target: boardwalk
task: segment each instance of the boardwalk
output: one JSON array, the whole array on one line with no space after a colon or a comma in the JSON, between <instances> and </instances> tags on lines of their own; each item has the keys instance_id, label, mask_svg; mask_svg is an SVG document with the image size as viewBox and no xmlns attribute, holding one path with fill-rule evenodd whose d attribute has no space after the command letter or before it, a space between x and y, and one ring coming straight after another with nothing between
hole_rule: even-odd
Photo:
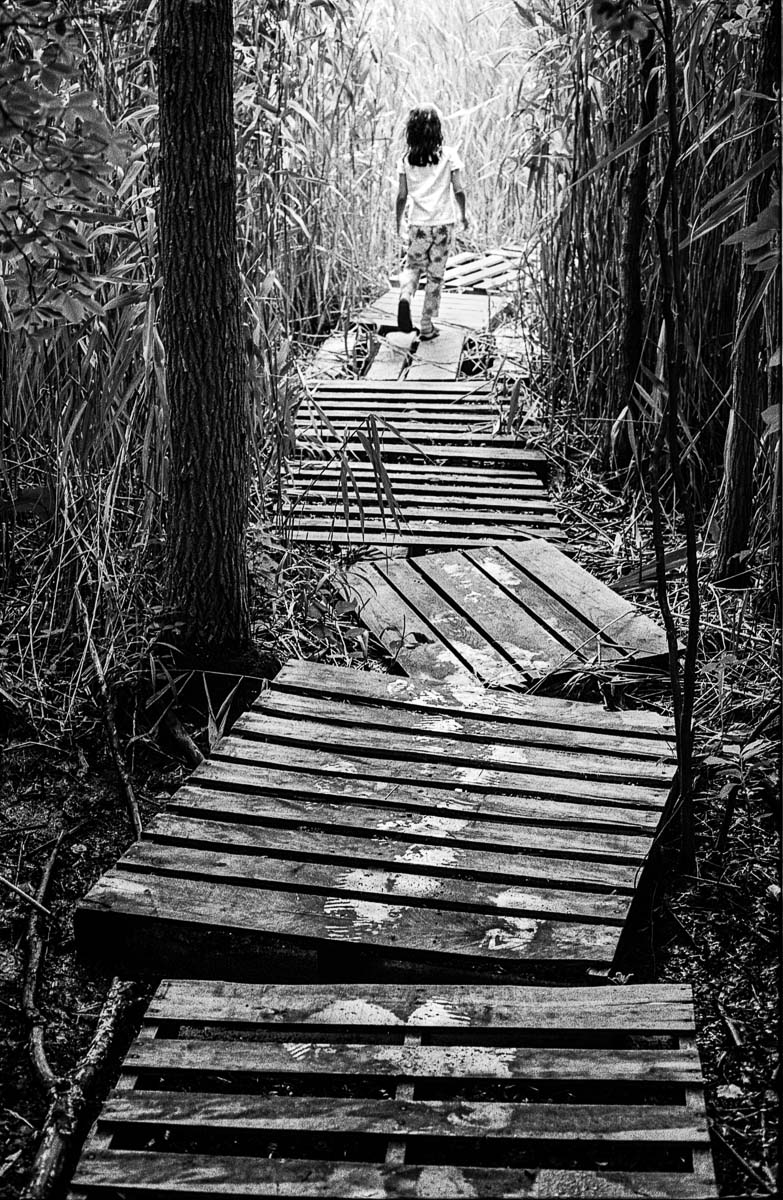
<instances>
[{"instance_id":1,"label":"boardwalk","mask_svg":"<svg viewBox=\"0 0 783 1200\"><path fill-rule=\"evenodd\" d=\"M594 704L539 693L575 674L657 669L667 649L662 629L573 561L561 528L534 415L515 413L489 362L474 379L463 377L466 346L491 345L492 329L521 285L522 255L508 247L496 254L456 256L449 268L439 339L425 347L393 340L394 288L356 316L376 354L364 378L340 379L338 338L296 418L297 445L280 520L295 540L366 552L344 577L363 621L393 659L397 675L295 661L287 664L78 908L75 930L83 951L114 972L165 976L77 1166L73 1196L135 1195L576 1197L591 1196L715 1197L690 991L680 985L601 987L634 930L635 897L645 881L653 841L669 808L676 761L672 725L652 712L609 712Z\"/></svg>"}]
</instances>

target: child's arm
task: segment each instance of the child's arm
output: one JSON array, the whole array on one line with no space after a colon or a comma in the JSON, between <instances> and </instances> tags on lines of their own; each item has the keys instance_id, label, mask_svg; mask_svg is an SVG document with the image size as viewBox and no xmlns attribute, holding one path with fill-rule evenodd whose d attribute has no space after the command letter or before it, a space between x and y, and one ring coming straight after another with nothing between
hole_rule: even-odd
<instances>
[{"instance_id":1,"label":"child's arm","mask_svg":"<svg viewBox=\"0 0 783 1200\"><path fill-rule=\"evenodd\" d=\"M451 174L451 181L463 226L464 230L468 228L468 220L466 212L466 197L461 177L461 172L458 170L453 170Z\"/></svg>"},{"instance_id":2,"label":"child's arm","mask_svg":"<svg viewBox=\"0 0 783 1200\"><path fill-rule=\"evenodd\" d=\"M408 188L406 175L402 171L399 176L398 190L395 207L396 227L397 235L399 235L401 222L408 196Z\"/></svg>"}]
</instances>

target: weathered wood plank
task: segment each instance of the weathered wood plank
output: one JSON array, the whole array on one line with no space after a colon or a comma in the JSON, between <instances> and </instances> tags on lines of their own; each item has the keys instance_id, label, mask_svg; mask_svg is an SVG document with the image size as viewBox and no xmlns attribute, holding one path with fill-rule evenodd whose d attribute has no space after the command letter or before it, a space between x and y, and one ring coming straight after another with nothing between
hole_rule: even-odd
<instances>
[{"instance_id":1,"label":"weathered wood plank","mask_svg":"<svg viewBox=\"0 0 783 1200\"><path fill-rule=\"evenodd\" d=\"M496 742L486 734L480 739L468 733L449 718L433 722L430 728L404 719L404 714L380 713L368 706L294 697L278 696L272 691L267 704L263 697L258 707L237 720L232 729L234 735L274 736L281 723L289 722L293 734L295 721L305 718L312 723L297 728L312 731L313 743L328 735L327 720L335 724L334 736L336 744L365 747L398 757L409 757L423 753L442 760L475 764L490 762L494 767L546 772L551 774L627 782L631 755L617 757L582 752L575 754L572 748L526 742L507 731L507 737ZM673 762L654 762L646 759L632 765L635 783L670 790Z\"/></svg>"},{"instance_id":2,"label":"weathered wood plank","mask_svg":"<svg viewBox=\"0 0 783 1200\"><path fill-rule=\"evenodd\" d=\"M666 743L668 756L674 755L674 726L671 718L649 710L622 710L608 711L593 704L561 698L506 693L489 690L473 679L437 685L371 672L362 672L322 663L314 671L311 663L292 659L283 666L273 682L275 687L307 693L352 699L373 700L386 705L442 709L450 715L519 722L526 725L546 727L557 726L571 730L588 730L613 736L618 733L651 740L656 745Z\"/></svg>"},{"instance_id":3,"label":"weathered wood plank","mask_svg":"<svg viewBox=\"0 0 783 1200\"><path fill-rule=\"evenodd\" d=\"M337 894L295 892L115 869L100 878L78 910L76 920L85 951L101 962L131 961L138 970L142 947L146 947L144 968L148 973L159 974L165 960L154 941L186 937L194 940L194 957L207 969L210 961L199 939L202 929L220 929L223 959L232 962L232 973L245 977L252 966L256 973L270 942L324 952L340 944L375 955L401 951L439 963L445 977L461 963L514 963L554 961L559 964L608 964L617 945L617 927L582 922L524 918L388 903ZM110 945L111 938L119 939L121 946Z\"/></svg>"},{"instance_id":4,"label":"weathered wood plank","mask_svg":"<svg viewBox=\"0 0 783 1200\"><path fill-rule=\"evenodd\" d=\"M546 541L533 538L470 550L464 549L364 567L348 576L362 603L362 618L374 634L394 652L407 674L439 679L448 673L432 669L441 653L456 655L486 683L513 683L605 665L618 670L623 664L660 657L666 646L664 631ZM401 646L388 616L381 627L375 615L372 591L378 580L392 584L397 593L409 597L420 618L434 633L434 643L413 642ZM486 657L469 657L462 648L475 642L493 647ZM542 511L525 519L530 524L547 518Z\"/></svg>"},{"instance_id":5,"label":"weathered wood plank","mask_svg":"<svg viewBox=\"0 0 783 1200\"><path fill-rule=\"evenodd\" d=\"M439 317L439 326L452 325L472 331L484 331L508 305L508 300L496 296L460 295L444 291L441 298ZM354 315L356 323L373 325L384 324L396 325L399 289L390 289L371 304ZM410 310L414 326L420 326L424 291L420 289L414 297Z\"/></svg>"},{"instance_id":6,"label":"weathered wood plank","mask_svg":"<svg viewBox=\"0 0 783 1200\"><path fill-rule=\"evenodd\" d=\"M635 861L609 862L575 856L558 858L550 853L524 853L515 825L472 819L477 805L438 810L412 804L408 814L381 801L340 808L337 804L277 795L273 798L251 791L210 790L206 788L182 788L170 802L171 814L181 813L189 819L208 818L210 822L226 822L224 846L251 845L256 837L274 842L273 831L279 830L291 840L292 830L307 826L315 835L335 834L332 856L339 859L340 837L367 837L382 830L409 845L415 841L437 844L456 850L468 849L470 868L477 876L513 870L517 886L554 887L569 890L579 905L579 889L626 894L634 892L638 867ZM240 769L227 765L222 772L215 766L213 783L239 786L243 778ZM646 827L645 821L619 826L625 830L638 832ZM332 786L336 801L339 797L339 786ZM265 832L255 833L255 822ZM510 868L507 855L514 856Z\"/></svg>"},{"instance_id":7,"label":"weathered wood plank","mask_svg":"<svg viewBox=\"0 0 783 1200\"><path fill-rule=\"evenodd\" d=\"M187 1194L261 1198L284 1197L355 1200L391 1196L423 1200L443 1200L447 1186L453 1195L544 1200L583 1200L588 1182L595 1195L648 1198L655 1200L711 1200L717 1193L685 1173L600 1171L589 1174L573 1170L488 1168L464 1166L397 1165L393 1166L366 1162L303 1160L270 1160L254 1157L88 1149L79 1164L75 1186L106 1194L105 1188L134 1194Z\"/></svg>"},{"instance_id":8,"label":"weathered wood plank","mask_svg":"<svg viewBox=\"0 0 783 1200\"><path fill-rule=\"evenodd\" d=\"M659 1105L501 1104L486 1102L412 1101L310 1097L305 1105L300 1097L278 1096L270 1097L228 1094L147 1092L137 1089L112 1092L104 1106L100 1119L106 1124L184 1125L215 1129L249 1129L275 1133L320 1130L331 1134L356 1133L387 1136L398 1135L436 1136L449 1139L464 1137L538 1139L615 1142L629 1139L659 1141L675 1139L696 1143L709 1143L705 1124L689 1114L684 1107Z\"/></svg>"},{"instance_id":9,"label":"weathered wood plank","mask_svg":"<svg viewBox=\"0 0 783 1200\"><path fill-rule=\"evenodd\" d=\"M526 1031L547 1030L692 1034L694 1027L691 986L683 983L633 984L618 988L598 988L591 986L559 988L474 982L468 989L461 985L362 984L360 989L353 985L313 983L305 986L169 979L161 984L146 1014L149 1021L282 1024L316 1028L337 1022L352 1027L410 1024L427 1028L463 1028L470 1040L469 1027L515 1028Z\"/></svg>"},{"instance_id":10,"label":"weathered wood plank","mask_svg":"<svg viewBox=\"0 0 783 1200\"><path fill-rule=\"evenodd\" d=\"M475 765L457 749L452 759L433 761L424 749L407 751L410 757L396 757L392 750L385 755L366 750L359 732L330 730L323 749L313 744L315 729L303 725L296 729L292 723L280 722L277 726L278 741L257 741L253 739L227 736L218 743L210 761L248 765L252 770L256 764L287 766L291 769L301 768L342 775L360 773L366 779L386 780L391 784L402 782L432 783L481 792L535 795L589 800L661 810L665 797L660 788L633 783L536 772L534 768L517 771ZM207 777L207 764L194 770L192 779ZM268 737L274 732L270 723Z\"/></svg>"},{"instance_id":11,"label":"weathered wood plank","mask_svg":"<svg viewBox=\"0 0 783 1200\"><path fill-rule=\"evenodd\" d=\"M445 733L475 738L495 744L507 742L520 746L564 747L572 751L590 752L619 757L626 762L635 757L654 759L657 765L654 774L662 773L666 762L676 761L676 748L673 741L657 742L648 738L633 736L632 727L622 731L608 723L597 735L575 724L581 706L577 705L576 712L556 700L552 702L552 713L560 716L562 723L556 724L556 718L547 722L539 707L540 697L529 708L530 716L516 715L516 719L502 719L502 713L478 714L458 708L449 713L446 698L436 709L431 692L421 704L392 704L396 692L385 693L381 704L368 702L378 699L378 692L364 692L359 684L353 692L347 682L345 691L335 696L325 689L315 689L311 695L299 691L295 696L282 690L290 676L286 670L283 678L278 674L274 689L266 689L249 708L250 713L262 708L280 712L294 712L354 723L353 713L368 727L416 729L420 732Z\"/></svg>"},{"instance_id":12,"label":"weathered wood plank","mask_svg":"<svg viewBox=\"0 0 783 1200\"><path fill-rule=\"evenodd\" d=\"M289 831L290 850L278 856L257 845L251 855L238 837L243 853L233 854L231 846L214 849L197 844L180 845L174 840L155 838L155 830L129 849L121 861L124 870L150 874L273 888L299 893L350 897L363 903L377 901L460 913L468 912L543 919L584 921L593 924L621 925L627 915L630 899L579 893L571 900L569 891L508 885L516 882L507 863L505 880L496 871L493 883L478 878L481 871L472 867L473 852L426 843L387 843L386 854L379 853L374 839L355 838L353 859L345 851L345 841L336 836L330 848L327 834L314 838L311 849L301 844L307 840ZM462 875L444 868L444 862L453 867L462 862ZM186 822L179 822L180 835L190 833Z\"/></svg>"},{"instance_id":13,"label":"weathered wood plank","mask_svg":"<svg viewBox=\"0 0 783 1200\"><path fill-rule=\"evenodd\" d=\"M603 1049L528 1047L379 1045L302 1042L293 1047L279 1042L249 1043L243 1041L143 1038L131 1045L124 1066L135 1071L213 1072L238 1074L271 1073L279 1075L349 1075L422 1078L499 1079L700 1083L701 1069L698 1053L671 1049L613 1049L610 1055Z\"/></svg>"},{"instance_id":14,"label":"weathered wood plank","mask_svg":"<svg viewBox=\"0 0 783 1200\"><path fill-rule=\"evenodd\" d=\"M170 873L212 873L216 878L230 875L234 881L246 878L261 884L324 891L343 878L334 867L364 868L363 889L391 896L406 891L436 896L440 907L454 905L479 909L491 905L501 911L525 913L535 916L564 916L620 925L628 914L629 897L524 884L516 859L518 855L450 846L446 838L421 841L399 839L376 828L376 836L363 836L353 813L345 819L354 836L342 832L335 813L335 824L307 830L242 824L170 815L157 817L141 841L127 852L122 862ZM539 863L539 874L548 882L557 882L556 872L547 873L547 863ZM222 856L212 871L210 854ZM234 852L239 849L245 857L244 863ZM401 874L412 877L401 881L395 877Z\"/></svg>"},{"instance_id":15,"label":"weathered wood plank","mask_svg":"<svg viewBox=\"0 0 783 1200\"><path fill-rule=\"evenodd\" d=\"M552 587L556 578L558 591L569 604L576 608L595 626L618 644L632 649L637 657L665 656L667 652L665 633L661 627L640 613L637 608L572 560L561 554L542 541L525 548L509 545L506 553L520 569L534 578L539 585Z\"/></svg>"}]
</instances>

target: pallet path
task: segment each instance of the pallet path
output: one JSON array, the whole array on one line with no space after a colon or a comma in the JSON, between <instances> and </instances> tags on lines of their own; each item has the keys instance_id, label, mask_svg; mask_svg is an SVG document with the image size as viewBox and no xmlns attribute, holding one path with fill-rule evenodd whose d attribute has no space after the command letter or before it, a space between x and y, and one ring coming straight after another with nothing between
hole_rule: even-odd
<instances>
[{"instance_id":1,"label":"pallet path","mask_svg":"<svg viewBox=\"0 0 783 1200\"><path fill-rule=\"evenodd\" d=\"M546 540L535 538L521 542L499 541L494 545L421 556L358 564L348 572L349 594L358 596L360 617L409 675L438 680L457 672L472 671L486 684L524 686L542 677L591 669L616 671L622 667L666 662L667 642L664 630Z\"/></svg>"},{"instance_id":2,"label":"pallet path","mask_svg":"<svg viewBox=\"0 0 783 1200\"><path fill-rule=\"evenodd\" d=\"M296 417L297 441L303 456L293 464L287 503L281 516L298 540L397 547L453 547L517 537L543 536L558 541L563 538L554 506L538 474L542 457L514 437L497 432L508 418L507 400L497 397L487 382L323 381L301 404ZM384 460L385 478L381 484L366 447L374 445L376 460ZM487 461L484 467L467 465L484 454ZM526 432L536 433L539 427L530 423Z\"/></svg>"},{"instance_id":3,"label":"pallet path","mask_svg":"<svg viewBox=\"0 0 783 1200\"><path fill-rule=\"evenodd\" d=\"M444 977L495 966L527 974L535 966L577 971L612 963L643 864L668 798L674 767L670 725L660 719L602 712L590 704L488 695L468 676L423 689L393 677L296 662L289 664L115 867L100 879L76 913L80 939L103 959L152 974L178 970L214 975L228 964L231 977L255 978L275 953L284 972L302 971L313 980L329 961L371 979L377 959L393 959L404 973L431 965Z\"/></svg>"},{"instance_id":4,"label":"pallet path","mask_svg":"<svg viewBox=\"0 0 783 1200\"><path fill-rule=\"evenodd\" d=\"M436 323L457 327L472 333L486 331L509 305L511 298L499 295L474 293L461 293L445 290L442 294L439 315ZM387 292L355 314L354 319L357 323L374 327L385 325L396 327L399 288L390 288ZM411 307L412 322L416 326L420 325L423 291L421 287L414 297Z\"/></svg>"},{"instance_id":5,"label":"pallet path","mask_svg":"<svg viewBox=\"0 0 783 1200\"><path fill-rule=\"evenodd\" d=\"M690 989L684 985L552 989L477 985L473 987L377 985L264 986L193 980L165 980L159 987L77 1165L71 1197L194 1195L282 1197L466 1196L521 1197L647 1196L706 1200L717 1195L710 1154Z\"/></svg>"},{"instance_id":6,"label":"pallet path","mask_svg":"<svg viewBox=\"0 0 783 1200\"><path fill-rule=\"evenodd\" d=\"M487 373L484 344L522 286L523 250L506 246L497 255L455 254L448 266L437 340L415 348L388 334L363 380L334 380L334 374L365 369L374 341L396 318L396 290L358 313L356 330L329 338L309 375L314 396L296 416L299 457L291 464L284 520L296 539L386 550L386 560L360 563L349 576L366 621L409 677L290 662L78 908L74 927L82 952L112 972L170 977L159 989L77 1168L73 1197L199 1195L292 1197L633 1195L707 1200L715 1196L690 992L680 985L610 988L597 985L622 959L622 942L654 839L669 803L676 764L673 725L653 712L608 712L595 705L519 692L553 671L621 668L665 653L663 631L555 549L563 536L543 479L547 457L504 428L507 416L488 384L458 381L459 371Z\"/></svg>"}]
</instances>

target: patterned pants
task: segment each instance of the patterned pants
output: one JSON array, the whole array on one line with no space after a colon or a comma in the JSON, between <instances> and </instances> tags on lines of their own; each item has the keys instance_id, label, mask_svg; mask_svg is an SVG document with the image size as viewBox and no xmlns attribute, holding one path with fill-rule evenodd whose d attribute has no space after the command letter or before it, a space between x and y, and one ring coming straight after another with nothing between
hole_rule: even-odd
<instances>
[{"instance_id":1,"label":"patterned pants","mask_svg":"<svg viewBox=\"0 0 783 1200\"><path fill-rule=\"evenodd\" d=\"M405 298L411 303L418 287L422 271L427 270L427 280L425 289L420 330L423 335L432 331L433 319L439 312L441 289L447 260L451 246L453 225L419 226L411 225L405 268L400 275L400 299Z\"/></svg>"}]
</instances>

